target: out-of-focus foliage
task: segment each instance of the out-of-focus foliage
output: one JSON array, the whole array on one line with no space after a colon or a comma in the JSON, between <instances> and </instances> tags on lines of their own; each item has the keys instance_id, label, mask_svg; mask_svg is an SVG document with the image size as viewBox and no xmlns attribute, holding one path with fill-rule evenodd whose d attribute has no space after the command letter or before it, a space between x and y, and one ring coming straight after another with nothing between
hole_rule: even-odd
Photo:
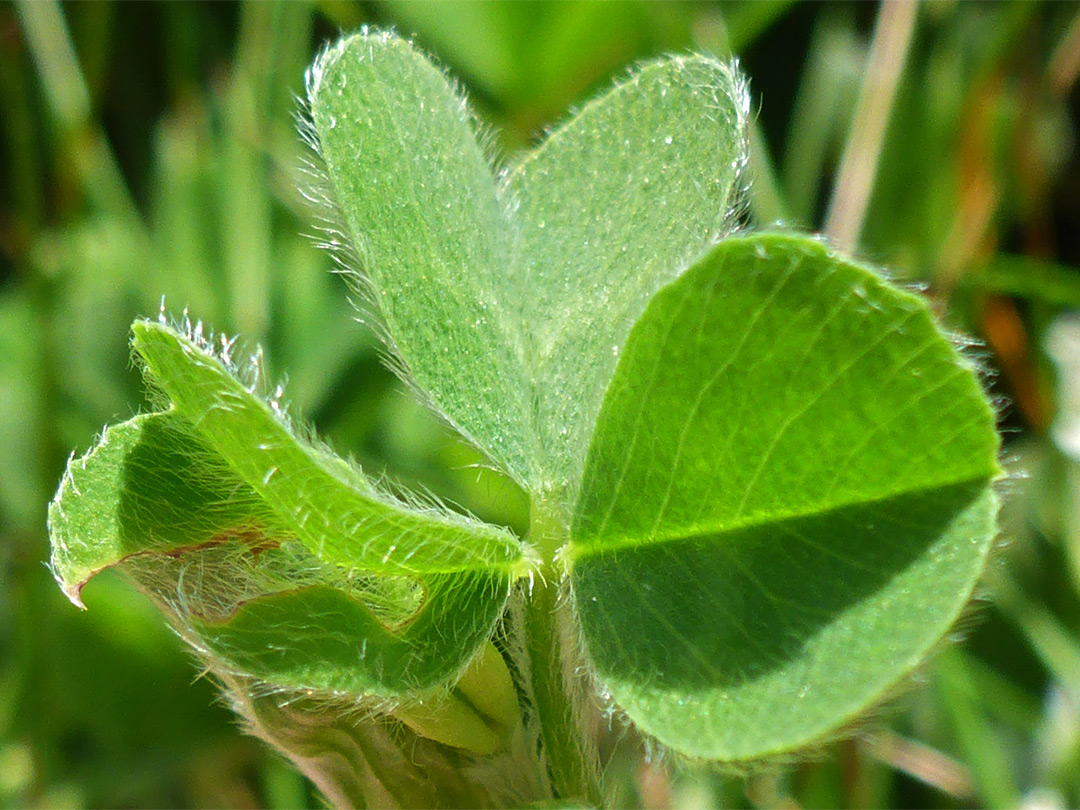
<instances>
[{"instance_id":1,"label":"out-of-focus foliage","mask_svg":"<svg viewBox=\"0 0 1080 810\"><path fill-rule=\"evenodd\" d=\"M878 722L807 763L741 780L690 771L673 778L644 762L634 739L620 739L621 802L649 806L1074 806L1080 802L1080 459L1075 436L1080 413L1080 337L1071 313L1080 303L1080 167L1075 152L1080 54L1080 12L1073 4L933 2L918 6L909 38L892 61L869 58L890 33L876 5L783 3L325 3L0 5L0 721L0 806L315 806L304 780L233 727L151 607L118 579L103 577L87 588L85 615L70 608L46 571L45 511L71 448L86 449L105 423L126 419L143 396L128 354L128 325L136 316L189 306L215 327L264 344L269 376L290 369L285 395L334 445L394 480L425 486L487 520L521 529L525 516L518 492L474 467L481 459L409 399L381 366L368 330L355 322L329 257L311 245L312 219L299 192L303 154L292 121L306 66L322 41L365 22L397 26L461 77L502 147L524 146L566 106L584 99L626 63L669 51L704 49L739 55L755 102L750 220L827 227L849 213L831 207L836 178L873 115L856 112L876 64L897 83L878 149L851 182L869 192L857 252L906 280L927 284L932 301L958 330L982 339L988 386L1002 398L1006 435L1005 537L964 644L944 650Z\"/></svg>"}]
</instances>

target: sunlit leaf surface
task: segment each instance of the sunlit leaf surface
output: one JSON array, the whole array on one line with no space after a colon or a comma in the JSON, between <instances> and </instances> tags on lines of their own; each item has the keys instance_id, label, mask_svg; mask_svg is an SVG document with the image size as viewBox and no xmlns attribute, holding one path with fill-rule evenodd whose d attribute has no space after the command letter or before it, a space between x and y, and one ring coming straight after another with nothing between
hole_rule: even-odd
<instances>
[{"instance_id":1,"label":"sunlit leaf surface","mask_svg":"<svg viewBox=\"0 0 1080 810\"><path fill-rule=\"evenodd\" d=\"M997 474L994 416L971 370L937 329L923 300L887 286L875 273L833 255L820 243L801 237L766 235L728 239L655 298L631 334L597 424L573 525L572 582L588 652L615 701L646 731L689 756L741 761L796 749L830 734L874 702L921 660L949 627L969 597L994 536L997 501L989 485Z\"/></svg>"},{"instance_id":2,"label":"sunlit leaf surface","mask_svg":"<svg viewBox=\"0 0 1080 810\"><path fill-rule=\"evenodd\" d=\"M213 668L254 678L273 688L317 689L340 695L404 695L439 684L457 673L489 635L504 606L521 546L506 533L434 510L411 509L380 493L351 465L296 437L270 405L252 393L199 344L168 327L143 322L136 325L136 344L150 372L165 391L178 393L171 411L140 416L109 429L91 452L71 465L50 512L54 573L74 602L88 579L105 568L119 566L156 599Z\"/></svg>"}]
</instances>

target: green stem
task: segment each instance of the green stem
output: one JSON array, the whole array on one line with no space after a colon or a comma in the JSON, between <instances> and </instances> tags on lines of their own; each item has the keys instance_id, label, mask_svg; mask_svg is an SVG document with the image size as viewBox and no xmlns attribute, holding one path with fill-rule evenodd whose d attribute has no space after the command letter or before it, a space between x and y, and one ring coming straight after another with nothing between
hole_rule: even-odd
<instances>
[{"instance_id":1,"label":"green stem","mask_svg":"<svg viewBox=\"0 0 1080 810\"><path fill-rule=\"evenodd\" d=\"M330 805L337 808L392 807L408 808L443 807L484 807L494 805L482 782L473 781L461 767L461 756L454 750L417 735L388 717L359 717L343 705L321 704L319 699L290 698L286 701L275 695L260 696L253 693L255 682L221 673L220 677L233 707L247 722L247 731L277 749L314 783Z\"/></svg>"},{"instance_id":2,"label":"green stem","mask_svg":"<svg viewBox=\"0 0 1080 810\"><path fill-rule=\"evenodd\" d=\"M529 537L534 547L540 551L543 559L541 574L533 588L526 618L527 645L530 657L533 698L541 730L542 743L556 798L583 800L596 807L603 806L603 794L595 767L596 758L574 706L573 695L574 686L568 673L562 629L565 625L567 607L560 603L560 587L564 571L555 559L556 552L568 539L569 529L562 510L557 507L558 499L533 499Z\"/></svg>"}]
</instances>

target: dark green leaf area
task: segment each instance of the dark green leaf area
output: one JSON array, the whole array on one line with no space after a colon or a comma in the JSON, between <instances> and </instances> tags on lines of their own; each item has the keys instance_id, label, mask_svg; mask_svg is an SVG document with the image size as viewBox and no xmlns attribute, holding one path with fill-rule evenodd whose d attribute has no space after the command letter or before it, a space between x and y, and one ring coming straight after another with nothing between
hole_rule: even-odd
<instances>
[{"instance_id":1,"label":"dark green leaf area","mask_svg":"<svg viewBox=\"0 0 1080 810\"><path fill-rule=\"evenodd\" d=\"M994 533L996 501L988 486L998 473L994 416L971 369L939 331L922 299L893 288L870 270L841 259L811 238L768 234L727 239L655 297L632 331L600 412L572 525L571 578L588 652L616 701L647 731L685 754L720 759L748 759L801 747L829 733L877 700L937 643L969 598Z\"/></svg>"},{"instance_id":2,"label":"dark green leaf area","mask_svg":"<svg viewBox=\"0 0 1080 810\"><path fill-rule=\"evenodd\" d=\"M754 759L804 746L828 735L886 692L897 677L917 664L954 619L959 594L969 594L985 553L984 539L993 532L994 497L982 483L967 483L818 515L633 550L625 549L584 558L573 570L576 601L596 670L620 704L644 730L689 756L732 761Z\"/></svg>"},{"instance_id":3,"label":"dark green leaf area","mask_svg":"<svg viewBox=\"0 0 1080 810\"><path fill-rule=\"evenodd\" d=\"M208 648L244 672L260 672L263 678L277 685L320 689L351 694L402 693L437 686L469 659L462 651L471 652L486 640L508 597L508 580L504 575L478 573L437 577L427 584L423 607L399 627L388 628L378 621L366 605L341 589L320 585L296 591L283 592L242 605L224 622L196 621L194 626Z\"/></svg>"}]
</instances>

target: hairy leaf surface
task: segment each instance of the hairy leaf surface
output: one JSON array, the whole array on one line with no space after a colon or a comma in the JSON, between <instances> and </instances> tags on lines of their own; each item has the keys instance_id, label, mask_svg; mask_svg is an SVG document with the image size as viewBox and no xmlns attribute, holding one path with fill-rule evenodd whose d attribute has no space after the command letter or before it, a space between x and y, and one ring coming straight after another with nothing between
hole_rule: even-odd
<instances>
[{"instance_id":1,"label":"hairy leaf surface","mask_svg":"<svg viewBox=\"0 0 1080 810\"><path fill-rule=\"evenodd\" d=\"M403 40L380 34L352 36L327 53L314 67L310 95L315 128L332 187L389 333L412 378L440 410L531 490L577 484L591 428L624 339L651 295L731 228L740 170L744 158L745 92L732 67L709 57L677 57L653 63L588 105L506 173L497 189L471 128L466 109L438 71Z\"/></svg>"},{"instance_id":2,"label":"hairy leaf surface","mask_svg":"<svg viewBox=\"0 0 1080 810\"><path fill-rule=\"evenodd\" d=\"M741 166L745 155L746 91L732 65L704 56L673 57L646 66L622 84L594 100L523 157L503 178L502 191L512 205L517 236L515 273L507 276L506 299L518 302L518 316L528 331L530 363L542 418L538 421L544 470L556 481L578 480L595 418L625 337L653 294L732 228Z\"/></svg>"},{"instance_id":3,"label":"hairy leaf surface","mask_svg":"<svg viewBox=\"0 0 1080 810\"><path fill-rule=\"evenodd\" d=\"M922 659L947 630L971 595L995 531L996 499L989 485L998 473L994 416L971 369L938 330L923 300L890 287L871 271L838 258L814 240L794 236L764 235L728 239L656 296L632 331L600 413L572 526L572 585L588 653L616 701L642 729L687 755L732 761L782 753L822 739L876 701Z\"/></svg>"},{"instance_id":4,"label":"hairy leaf surface","mask_svg":"<svg viewBox=\"0 0 1080 810\"><path fill-rule=\"evenodd\" d=\"M214 357L168 326L141 320L133 326L135 348L144 361L154 381L207 442L273 510L279 521L320 559L351 568L396 575L482 570L526 571L522 545L511 534L486 524L432 509L410 508L375 490L354 465L298 439L268 403L251 392Z\"/></svg>"},{"instance_id":5,"label":"hairy leaf surface","mask_svg":"<svg viewBox=\"0 0 1080 810\"><path fill-rule=\"evenodd\" d=\"M193 431L174 415L146 414L107 429L96 446L81 458L72 460L49 511L53 571L69 598L80 605L80 591L94 573L143 553L176 554L257 525L265 525L269 512L237 486L240 482L224 462L195 438Z\"/></svg>"},{"instance_id":6,"label":"hairy leaf surface","mask_svg":"<svg viewBox=\"0 0 1080 810\"><path fill-rule=\"evenodd\" d=\"M309 83L310 108L331 191L392 346L412 380L433 404L520 483L536 481L529 388L516 303L504 300L502 278L512 271L510 244L495 181L476 138L466 102L450 86L445 76L408 43L387 33L352 35L324 53L312 68Z\"/></svg>"},{"instance_id":7,"label":"hairy leaf surface","mask_svg":"<svg viewBox=\"0 0 1080 810\"><path fill-rule=\"evenodd\" d=\"M428 577L421 608L398 626L386 627L366 603L362 589L356 594L345 587L323 584L272 593L239 605L227 619L195 617L190 622L203 644L235 668L278 687L313 688L356 696L375 694L415 698L413 692L434 686L457 674L492 633L508 596L508 578L487 571Z\"/></svg>"},{"instance_id":8,"label":"hairy leaf surface","mask_svg":"<svg viewBox=\"0 0 1080 810\"><path fill-rule=\"evenodd\" d=\"M513 575L508 566L472 557L435 556L451 565L430 563L422 551L416 566L389 563L393 553L371 551L388 542L419 543L444 531L440 542L485 543L451 520L405 509L380 499L354 468L295 439L269 410L199 347L167 327L143 323L135 328L146 358L210 402L197 426L180 409L140 416L109 429L91 453L72 462L50 511L54 572L68 596L79 605L82 586L97 572L116 565L152 596L215 670L251 676L270 688L316 690L338 695L408 697L454 677L489 637L505 605ZM287 463L282 469L310 500L303 513L321 516L325 542L315 543L317 517L300 520L307 540L299 541L293 501L273 488L252 488L240 472L265 469L246 455ZM357 532L349 536L332 524L346 498L345 483L329 484L304 464L341 475L347 470L362 485L360 503L349 508L375 517L346 526ZM228 460L213 445L231 436ZM185 373L186 363L200 368L202 376ZM364 552L347 553L351 543ZM320 557L310 546L329 552Z\"/></svg>"}]
</instances>

